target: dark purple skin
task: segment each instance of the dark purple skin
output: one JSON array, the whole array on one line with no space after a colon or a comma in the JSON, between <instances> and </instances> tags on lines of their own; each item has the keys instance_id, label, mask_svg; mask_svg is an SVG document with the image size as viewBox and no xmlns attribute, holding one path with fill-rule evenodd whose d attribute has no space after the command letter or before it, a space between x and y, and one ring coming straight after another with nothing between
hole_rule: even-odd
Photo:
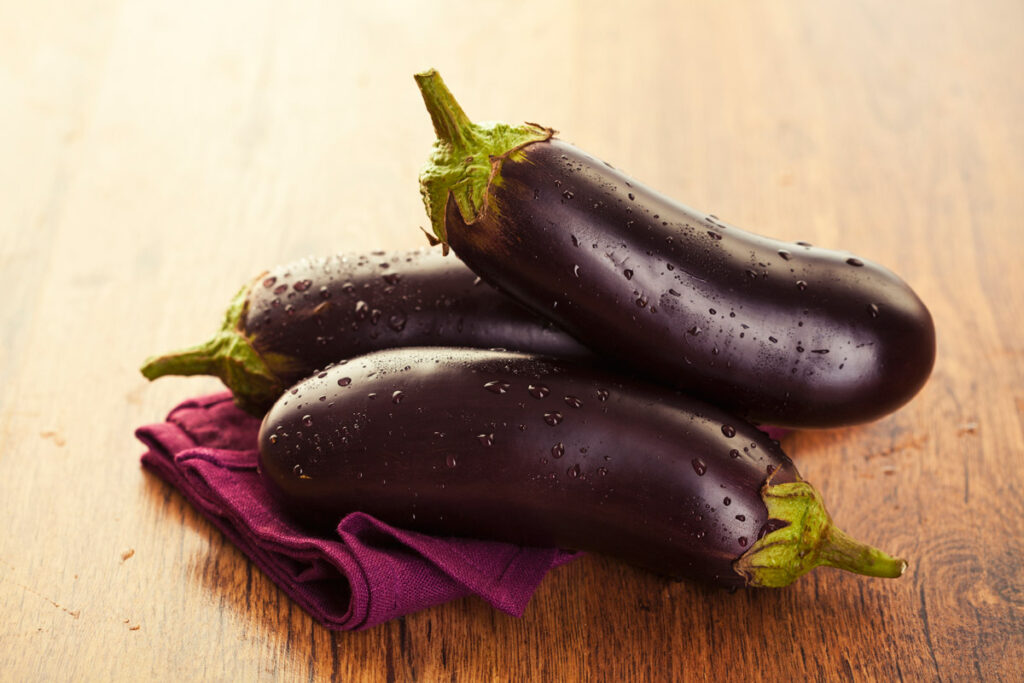
<instances>
[{"instance_id":1,"label":"dark purple skin","mask_svg":"<svg viewBox=\"0 0 1024 683\"><path fill-rule=\"evenodd\" d=\"M584 550L610 555L667 576L702 579L723 586L745 585L731 565L756 539L780 523L769 519L760 491L772 471L772 484L800 480L796 468L776 443L759 430L716 408L665 388L586 366L525 354L466 349L406 348L376 352L333 367L299 384L279 400L264 418L259 436L260 470L267 487L298 518L318 529L332 530L346 513L362 511L397 526L433 534L491 539L526 545Z\"/></svg>"},{"instance_id":2,"label":"dark purple skin","mask_svg":"<svg viewBox=\"0 0 1024 683\"><path fill-rule=\"evenodd\" d=\"M479 218L467 225L450 196L445 221L449 246L479 275L559 326L596 351L757 422L792 427L832 427L870 421L895 410L915 395L930 375L935 355L935 330L929 311L908 285L884 267L846 253L782 242L748 233L672 201L563 141L555 139L528 144L501 162Z\"/></svg>"},{"instance_id":3,"label":"dark purple skin","mask_svg":"<svg viewBox=\"0 0 1024 683\"><path fill-rule=\"evenodd\" d=\"M282 376L283 389L327 364L380 349L402 346L457 346L512 349L559 356L590 356L590 352L542 317L538 317L482 281L459 260L444 258L436 249L401 252L378 252L301 260L266 272L251 287L242 329L258 352L282 354L302 362Z\"/></svg>"}]
</instances>

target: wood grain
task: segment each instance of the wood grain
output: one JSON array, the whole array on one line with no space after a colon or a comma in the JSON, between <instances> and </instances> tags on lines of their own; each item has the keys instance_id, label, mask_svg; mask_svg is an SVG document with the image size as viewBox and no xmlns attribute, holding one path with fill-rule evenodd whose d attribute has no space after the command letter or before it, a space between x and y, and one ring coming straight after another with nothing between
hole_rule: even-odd
<instances>
[{"instance_id":1,"label":"wood grain","mask_svg":"<svg viewBox=\"0 0 1024 683\"><path fill-rule=\"evenodd\" d=\"M1010 0L975 3L858 1L636 3L615 7L582 2L306 3L121 0L0 2L0 515L0 678L10 680L209 679L468 680L1020 679L1024 650L1024 124L1024 4ZM173 490L138 469L134 427L161 419L178 400L219 387L212 379L166 379L148 386L136 369L145 356L206 338L239 284L268 266L312 253L418 246L425 223L415 179L433 136L410 75L436 65L476 119L540 120L579 145L684 202L766 235L853 250L889 265L911 283L934 312L939 336L939 360L927 388L904 409L869 426L791 435L785 445L849 533L911 559L909 574L897 581L868 580L822 569L788 589L730 594L663 580L595 556L556 570L544 581L522 620L509 617L469 598L358 633L334 634L313 623Z\"/></svg>"}]
</instances>

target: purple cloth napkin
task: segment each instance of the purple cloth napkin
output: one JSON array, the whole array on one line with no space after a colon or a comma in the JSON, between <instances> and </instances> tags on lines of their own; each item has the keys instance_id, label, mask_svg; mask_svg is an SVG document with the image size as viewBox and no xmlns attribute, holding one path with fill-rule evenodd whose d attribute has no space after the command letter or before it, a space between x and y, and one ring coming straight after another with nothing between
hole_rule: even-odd
<instances>
[{"instance_id":1,"label":"purple cloth napkin","mask_svg":"<svg viewBox=\"0 0 1024 683\"><path fill-rule=\"evenodd\" d=\"M264 489L257 472L257 437L260 421L235 408L229 392L188 400L171 411L166 422L140 427L135 434L149 449L142 457L142 465L175 487L298 604L323 625L336 630L365 629L406 614L474 593L504 612L520 617L539 583L548 571L575 558L578 553L456 538L440 538L397 529L363 513L352 513L339 522L336 537L314 536L292 522Z\"/></svg>"}]
</instances>

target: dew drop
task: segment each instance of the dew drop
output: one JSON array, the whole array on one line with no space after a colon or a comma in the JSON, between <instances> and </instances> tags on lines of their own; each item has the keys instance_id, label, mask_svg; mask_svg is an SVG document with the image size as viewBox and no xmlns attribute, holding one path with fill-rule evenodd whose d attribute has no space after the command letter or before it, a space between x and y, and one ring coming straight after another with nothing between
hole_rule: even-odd
<instances>
[{"instance_id":1,"label":"dew drop","mask_svg":"<svg viewBox=\"0 0 1024 683\"><path fill-rule=\"evenodd\" d=\"M735 516L735 519L742 522L746 521L746 519L745 515L741 514Z\"/></svg>"},{"instance_id":2,"label":"dew drop","mask_svg":"<svg viewBox=\"0 0 1024 683\"><path fill-rule=\"evenodd\" d=\"M573 273L576 278L580 278L580 269L579 265L574 265L573 269Z\"/></svg>"},{"instance_id":3,"label":"dew drop","mask_svg":"<svg viewBox=\"0 0 1024 683\"><path fill-rule=\"evenodd\" d=\"M343 387L348 386L350 385L352 381L351 378L347 377L342 377L344 378L340 378L337 382L338 385Z\"/></svg>"},{"instance_id":4,"label":"dew drop","mask_svg":"<svg viewBox=\"0 0 1024 683\"><path fill-rule=\"evenodd\" d=\"M455 455L451 454L446 456L445 464L448 468L452 468L456 467L457 463L457 459Z\"/></svg>"},{"instance_id":5,"label":"dew drop","mask_svg":"<svg viewBox=\"0 0 1024 683\"><path fill-rule=\"evenodd\" d=\"M802 280L798 280L795 284L798 289L802 291L806 290L807 286L807 282Z\"/></svg>"},{"instance_id":6,"label":"dew drop","mask_svg":"<svg viewBox=\"0 0 1024 683\"><path fill-rule=\"evenodd\" d=\"M404 330L407 320L405 314L396 314L389 317L388 322L388 326L396 332L400 332Z\"/></svg>"},{"instance_id":7,"label":"dew drop","mask_svg":"<svg viewBox=\"0 0 1024 683\"><path fill-rule=\"evenodd\" d=\"M573 199L574 195L571 191L567 190L566 190L562 192L562 196L567 200L569 200Z\"/></svg>"},{"instance_id":8,"label":"dew drop","mask_svg":"<svg viewBox=\"0 0 1024 683\"><path fill-rule=\"evenodd\" d=\"M777 253L782 258L787 261L791 259L792 256L790 252L784 249L780 249Z\"/></svg>"},{"instance_id":9,"label":"dew drop","mask_svg":"<svg viewBox=\"0 0 1024 683\"><path fill-rule=\"evenodd\" d=\"M846 263L852 266L859 267L864 265L863 261L853 257L846 259Z\"/></svg>"},{"instance_id":10,"label":"dew drop","mask_svg":"<svg viewBox=\"0 0 1024 683\"><path fill-rule=\"evenodd\" d=\"M389 285L395 285L401 280L401 275L396 272L386 273L387 274L382 275L382 279Z\"/></svg>"},{"instance_id":11,"label":"dew drop","mask_svg":"<svg viewBox=\"0 0 1024 683\"><path fill-rule=\"evenodd\" d=\"M566 404L573 408L581 408L582 404L582 400L577 397L568 395L563 398Z\"/></svg>"},{"instance_id":12,"label":"dew drop","mask_svg":"<svg viewBox=\"0 0 1024 683\"><path fill-rule=\"evenodd\" d=\"M307 290L312 285L312 281L308 279L304 279L294 283L293 288L297 291L302 292Z\"/></svg>"},{"instance_id":13,"label":"dew drop","mask_svg":"<svg viewBox=\"0 0 1024 683\"><path fill-rule=\"evenodd\" d=\"M722 433L728 438L733 438L736 434L736 429L732 426L727 424L723 424L721 428Z\"/></svg>"},{"instance_id":14,"label":"dew drop","mask_svg":"<svg viewBox=\"0 0 1024 683\"><path fill-rule=\"evenodd\" d=\"M567 470L568 477L575 479L579 477L581 472L580 464L575 464Z\"/></svg>"},{"instance_id":15,"label":"dew drop","mask_svg":"<svg viewBox=\"0 0 1024 683\"><path fill-rule=\"evenodd\" d=\"M493 380L485 383L484 388L493 393L500 394L505 394L511 386L509 382L498 380Z\"/></svg>"},{"instance_id":16,"label":"dew drop","mask_svg":"<svg viewBox=\"0 0 1024 683\"><path fill-rule=\"evenodd\" d=\"M278 294L278 295L283 293L287 290L287 286L286 284L282 284L277 286L274 290L274 294Z\"/></svg>"},{"instance_id":17,"label":"dew drop","mask_svg":"<svg viewBox=\"0 0 1024 683\"><path fill-rule=\"evenodd\" d=\"M313 420L311 416L307 414L302 417L302 422L303 426L307 427L311 427L313 424Z\"/></svg>"},{"instance_id":18,"label":"dew drop","mask_svg":"<svg viewBox=\"0 0 1024 683\"><path fill-rule=\"evenodd\" d=\"M723 505L728 506L731 504L731 500L729 497L725 497L723 500Z\"/></svg>"},{"instance_id":19,"label":"dew drop","mask_svg":"<svg viewBox=\"0 0 1024 683\"><path fill-rule=\"evenodd\" d=\"M873 318L877 318L879 314L879 308L877 304L873 303L868 303L867 308L869 315Z\"/></svg>"},{"instance_id":20,"label":"dew drop","mask_svg":"<svg viewBox=\"0 0 1024 683\"><path fill-rule=\"evenodd\" d=\"M262 283L265 288L269 288L273 286L276 282L276 277L271 276L264 279Z\"/></svg>"},{"instance_id":21,"label":"dew drop","mask_svg":"<svg viewBox=\"0 0 1024 683\"><path fill-rule=\"evenodd\" d=\"M698 458L694 458L691 462L692 467L698 476L702 476L706 473L707 469L706 465L703 461Z\"/></svg>"},{"instance_id":22,"label":"dew drop","mask_svg":"<svg viewBox=\"0 0 1024 683\"><path fill-rule=\"evenodd\" d=\"M481 445L488 447L493 445L495 437L494 433L483 433L476 436Z\"/></svg>"},{"instance_id":23,"label":"dew drop","mask_svg":"<svg viewBox=\"0 0 1024 683\"><path fill-rule=\"evenodd\" d=\"M304 472L302 467L299 463L293 466L293 473L300 478L304 476Z\"/></svg>"},{"instance_id":24,"label":"dew drop","mask_svg":"<svg viewBox=\"0 0 1024 683\"><path fill-rule=\"evenodd\" d=\"M528 389L531 396L538 399L542 399L549 395L550 390L547 386L539 384L529 384Z\"/></svg>"},{"instance_id":25,"label":"dew drop","mask_svg":"<svg viewBox=\"0 0 1024 683\"><path fill-rule=\"evenodd\" d=\"M628 193L628 197L631 201L634 200L635 200L635 195L632 193Z\"/></svg>"},{"instance_id":26,"label":"dew drop","mask_svg":"<svg viewBox=\"0 0 1024 683\"><path fill-rule=\"evenodd\" d=\"M552 457L556 459L560 458L564 455L565 449L563 443L560 442L551 447L551 453Z\"/></svg>"},{"instance_id":27,"label":"dew drop","mask_svg":"<svg viewBox=\"0 0 1024 683\"><path fill-rule=\"evenodd\" d=\"M355 308L355 313L358 319L362 320L366 318L369 312L369 308L368 304L364 301L361 300L356 303Z\"/></svg>"},{"instance_id":28,"label":"dew drop","mask_svg":"<svg viewBox=\"0 0 1024 683\"><path fill-rule=\"evenodd\" d=\"M562 422L563 416L560 412L556 411L544 413L544 420L549 426L553 426L557 425Z\"/></svg>"},{"instance_id":29,"label":"dew drop","mask_svg":"<svg viewBox=\"0 0 1024 683\"><path fill-rule=\"evenodd\" d=\"M624 277L628 280L631 280L634 274L633 270L629 269L625 269L623 272Z\"/></svg>"},{"instance_id":30,"label":"dew drop","mask_svg":"<svg viewBox=\"0 0 1024 683\"><path fill-rule=\"evenodd\" d=\"M272 445L277 443L279 437L275 434L273 434L269 436L269 441Z\"/></svg>"},{"instance_id":31,"label":"dew drop","mask_svg":"<svg viewBox=\"0 0 1024 683\"><path fill-rule=\"evenodd\" d=\"M395 405L401 403L405 396L404 392L399 390L395 390L392 395L392 401Z\"/></svg>"},{"instance_id":32,"label":"dew drop","mask_svg":"<svg viewBox=\"0 0 1024 683\"><path fill-rule=\"evenodd\" d=\"M604 402L608 399L610 394L608 390L602 390L598 390L596 394L597 398L600 402Z\"/></svg>"},{"instance_id":33,"label":"dew drop","mask_svg":"<svg viewBox=\"0 0 1024 683\"><path fill-rule=\"evenodd\" d=\"M745 548L748 542L748 541L746 537L739 537L738 541L740 546Z\"/></svg>"}]
</instances>

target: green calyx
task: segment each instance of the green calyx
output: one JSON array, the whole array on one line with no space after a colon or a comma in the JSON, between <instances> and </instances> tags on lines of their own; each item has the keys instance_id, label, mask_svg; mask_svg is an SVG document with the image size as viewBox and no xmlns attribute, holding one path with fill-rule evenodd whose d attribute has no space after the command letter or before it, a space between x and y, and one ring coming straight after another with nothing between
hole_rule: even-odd
<instances>
[{"instance_id":1,"label":"green calyx","mask_svg":"<svg viewBox=\"0 0 1024 683\"><path fill-rule=\"evenodd\" d=\"M150 381L166 375L210 375L218 377L233 393L237 404L248 412L259 415L275 401L286 388L278 372L294 363L288 356L277 354L261 355L241 330L248 304L247 296L250 289L248 284L237 293L228 308L222 328L207 342L172 353L148 359L141 369L142 374Z\"/></svg>"},{"instance_id":2,"label":"green calyx","mask_svg":"<svg viewBox=\"0 0 1024 683\"><path fill-rule=\"evenodd\" d=\"M902 575L907 565L905 561L891 556L873 547L855 540L836 527L825 508L819 493L805 481L771 485L769 480L762 488L761 494L771 518L787 522L787 526L768 533L734 563L734 568L751 586L774 587L787 586L799 577L818 566L830 566L864 575L889 578L896 578Z\"/></svg>"},{"instance_id":3,"label":"green calyx","mask_svg":"<svg viewBox=\"0 0 1024 683\"><path fill-rule=\"evenodd\" d=\"M447 247L447 232L445 224L445 210L449 195L453 196L465 223L470 224L482 214L487 204L487 189L495 179L499 162L531 143L550 139L554 133L552 129L529 123L518 126L498 122L472 123L436 71L432 69L414 76L431 119L437 136L430 158L420 174L421 193L436 239Z\"/></svg>"}]
</instances>

